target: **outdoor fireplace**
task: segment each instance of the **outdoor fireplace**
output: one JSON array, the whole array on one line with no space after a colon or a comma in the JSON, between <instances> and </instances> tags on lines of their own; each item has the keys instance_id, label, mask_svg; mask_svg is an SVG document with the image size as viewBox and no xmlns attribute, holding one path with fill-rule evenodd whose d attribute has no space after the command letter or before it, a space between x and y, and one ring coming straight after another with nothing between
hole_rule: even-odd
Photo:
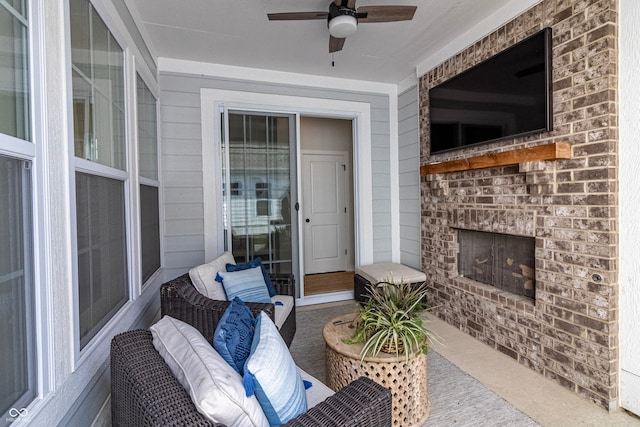
<instances>
[{"instance_id":1,"label":"outdoor fireplace","mask_svg":"<svg viewBox=\"0 0 640 427\"><path fill-rule=\"evenodd\" d=\"M521 295L535 299L535 239L531 237L526 237L495 233L464 230L460 229L458 233L458 271L461 276L516 294Z\"/></svg>"},{"instance_id":2,"label":"outdoor fireplace","mask_svg":"<svg viewBox=\"0 0 640 427\"><path fill-rule=\"evenodd\" d=\"M616 2L545 0L420 76L419 87L421 258L421 269L427 273L429 302L436 316L553 381L609 410L620 406L620 344L619 333L621 281L618 246L620 193L617 178L619 127L617 63L618 36L616 26L619 16ZM435 86L458 75L548 25L553 28L552 64L553 68L553 132L498 140L487 146L469 146L435 154L431 154L429 91ZM467 231L524 237L535 257L518 255L518 249L500 249L501 242L472 240L470 248L465 242ZM547 150L551 158L530 156L532 150ZM529 296L516 295L503 289L514 286ZM565 142L569 144L568 156L557 156Z\"/></svg>"}]
</instances>

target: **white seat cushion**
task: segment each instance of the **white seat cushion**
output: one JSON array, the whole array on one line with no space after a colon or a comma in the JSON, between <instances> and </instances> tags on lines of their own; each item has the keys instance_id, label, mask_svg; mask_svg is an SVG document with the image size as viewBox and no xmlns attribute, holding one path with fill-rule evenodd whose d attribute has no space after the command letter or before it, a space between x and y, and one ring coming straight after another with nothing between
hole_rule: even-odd
<instances>
[{"instance_id":1,"label":"white seat cushion","mask_svg":"<svg viewBox=\"0 0 640 427\"><path fill-rule=\"evenodd\" d=\"M407 283L420 283L426 281L426 275L422 272L398 263L378 263L374 264L364 265L356 269L355 273L367 280L372 284L375 284L379 282L399 283L403 281Z\"/></svg>"},{"instance_id":2,"label":"white seat cushion","mask_svg":"<svg viewBox=\"0 0 640 427\"><path fill-rule=\"evenodd\" d=\"M235 264L235 260L231 252L227 251L212 261L208 263L193 268L189 271L189 275L196 290L210 299L221 300L228 300L223 287L222 283L216 281L215 279L218 272L226 272L226 263Z\"/></svg>"},{"instance_id":3,"label":"white seat cushion","mask_svg":"<svg viewBox=\"0 0 640 427\"><path fill-rule=\"evenodd\" d=\"M216 351L197 329L186 323L165 315L160 321L150 327L153 337L153 345L166 362L173 374L189 394L199 412L212 421L231 426L256 427L267 427L269 423L258 401L255 396L247 397L244 388L242 378Z\"/></svg>"},{"instance_id":4,"label":"white seat cushion","mask_svg":"<svg viewBox=\"0 0 640 427\"><path fill-rule=\"evenodd\" d=\"M328 398L336 393L320 381L315 378L298 367L298 369L303 380L311 383L312 385L310 388L306 389L306 393L307 405L309 409Z\"/></svg>"},{"instance_id":5,"label":"white seat cushion","mask_svg":"<svg viewBox=\"0 0 640 427\"><path fill-rule=\"evenodd\" d=\"M274 306L274 322L278 329L280 329L291 312L294 305L294 299L292 296L284 295L276 295L270 298Z\"/></svg>"}]
</instances>

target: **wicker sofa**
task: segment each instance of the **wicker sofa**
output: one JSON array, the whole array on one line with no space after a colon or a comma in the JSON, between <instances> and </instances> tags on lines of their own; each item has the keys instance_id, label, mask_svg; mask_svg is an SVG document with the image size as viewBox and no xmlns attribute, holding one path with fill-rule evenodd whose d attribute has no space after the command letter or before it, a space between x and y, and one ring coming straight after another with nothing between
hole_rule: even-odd
<instances>
[{"instance_id":1,"label":"wicker sofa","mask_svg":"<svg viewBox=\"0 0 640 427\"><path fill-rule=\"evenodd\" d=\"M162 357L153 346L152 335L149 330L135 330L116 335L111 341L111 394L112 426L223 426L212 422L199 413L189 395L173 375ZM361 377L349 384L332 396L285 424L287 426L361 426L382 427L391 426L391 394L389 390L367 378ZM201 321L197 321L193 324L197 329L202 330Z\"/></svg>"},{"instance_id":2,"label":"wicker sofa","mask_svg":"<svg viewBox=\"0 0 640 427\"><path fill-rule=\"evenodd\" d=\"M225 300L215 300L207 298L196 290L188 273L163 284L160 291L161 295L161 316L167 315L183 321L196 327L209 341L213 341L213 336L216 326L230 302ZM270 274L271 280L278 294L283 295L295 296L295 280L292 274L275 274ZM295 304L280 329L280 333L287 345L291 345L296 329ZM255 316L263 311L273 320L275 320L275 305L268 303L257 303L247 302L246 304L251 310Z\"/></svg>"}]
</instances>

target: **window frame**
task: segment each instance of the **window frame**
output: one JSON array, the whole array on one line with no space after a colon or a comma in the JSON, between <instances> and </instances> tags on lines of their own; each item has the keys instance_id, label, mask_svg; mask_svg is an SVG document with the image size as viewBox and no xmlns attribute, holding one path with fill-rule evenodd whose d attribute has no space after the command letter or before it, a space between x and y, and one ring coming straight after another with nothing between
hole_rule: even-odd
<instances>
[{"instance_id":1,"label":"window frame","mask_svg":"<svg viewBox=\"0 0 640 427\"><path fill-rule=\"evenodd\" d=\"M42 412L59 397L52 393L58 388L56 376L72 374L80 381L89 381L96 373L96 369L108 359L108 341L120 323L132 324L139 316L128 308L140 293L133 292L137 285L132 263L129 264L129 301L107 323L80 353L78 344L77 313L77 274L73 271L77 266L77 242L75 218L75 172L86 170L108 178L114 171L87 164L75 158L72 145L73 121L69 0L63 0L56 6L45 0L24 0L27 5L26 58L27 95L29 116L27 140L0 133L0 154L30 163L30 194L26 201L30 203L31 229L25 240L31 247L32 280L31 287L33 313L32 322L34 364L31 370L36 381L32 398L24 404L30 418L47 417ZM105 23L111 34L123 50L123 80L125 87L125 155L127 160L124 174L115 173L124 183L125 195L128 259L134 261L133 249L138 244L132 230L136 218L132 213L137 207L132 194L139 182L130 165L131 159L138 159L128 151L135 145L130 134L134 101L129 88L135 57L144 58L109 0L89 0L92 6ZM148 70L144 75L148 86L157 92L157 76ZM52 31L56 32L61 41L46 49ZM153 292L145 292L144 304L157 295ZM146 62L140 60L141 67L149 68Z\"/></svg>"},{"instance_id":2,"label":"window frame","mask_svg":"<svg viewBox=\"0 0 640 427\"><path fill-rule=\"evenodd\" d=\"M107 0L87 0L103 21L108 31L123 50L124 120L125 141L123 151L125 156L124 171L75 157L73 137L74 127L71 46L71 17L69 7L70 0L64 0L66 6L65 17L66 21L67 77L67 101L69 141L67 143L67 153L69 160L69 196L71 223L70 253L72 272L72 294L73 330L71 338L73 345L73 369L80 367L96 353L117 329L118 323L130 318L130 307L141 297L148 298L145 291L151 283L159 283L164 266L162 193L160 100L157 76L144 60L135 42L122 26L118 18L118 13ZM124 184L125 196L125 219L127 258L128 300L102 327L84 347L80 348L78 268L76 195L75 172L83 172L121 180ZM158 180L154 182L139 176L137 132L137 92L136 80L137 74L141 77L156 99L157 134L158 144ZM160 267L143 285L141 263L140 192L140 184L157 186L159 195L160 247Z\"/></svg>"},{"instance_id":3,"label":"window frame","mask_svg":"<svg viewBox=\"0 0 640 427\"><path fill-rule=\"evenodd\" d=\"M21 192L16 194L20 196L22 215L21 239L22 249L19 257L24 257L22 266L24 285L24 300L25 304L22 308L23 314L25 336L23 338L25 343L27 360L26 373L27 390L20 395L13 403L13 408L25 408L37 401L40 394L41 382L40 378L42 360L39 356L38 337L38 308L37 299L39 288L36 277L35 258L35 238L36 228L34 220L35 205L34 200L35 187L34 183L33 160L22 156L9 155L4 152L2 142L0 139L0 156L22 165L22 171L19 184L23 187ZM3 411L3 419L0 424L11 418Z\"/></svg>"},{"instance_id":4,"label":"window frame","mask_svg":"<svg viewBox=\"0 0 640 427\"><path fill-rule=\"evenodd\" d=\"M135 84L131 81L134 59L130 45L122 34L108 11L100 0L86 0L103 21L108 31L122 49L123 60L124 112L124 169L120 169L75 156L74 138L73 89L71 46L71 23L69 5L66 14L67 47L69 54L67 59L68 93L68 120L69 138L67 145L69 164L69 187L71 264L72 270L73 352L74 356L73 365L75 369L89 359L102 342L113 335L115 327L125 315L127 309L140 294L136 289L135 261L137 231L134 225L136 205L133 198L135 193L132 183L132 173L133 157L136 153L131 150L133 114L135 114L133 89ZM80 342L80 315L77 226L78 222L76 207L76 172L84 173L121 181L124 187L125 245L127 252L127 300L95 333L83 347Z\"/></svg>"},{"instance_id":5,"label":"window frame","mask_svg":"<svg viewBox=\"0 0 640 427\"><path fill-rule=\"evenodd\" d=\"M47 98L44 79L45 73L46 54L44 42L45 0L26 0L27 8L27 69L25 73L28 83L29 140L23 139L0 133L0 155L10 157L28 162L30 170L30 186L29 193L31 229L26 237L25 243L31 246L31 263L33 267L29 274L33 281L30 291L33 317L31 321L34 336L33 365L35 382L33 399L24 403L29 414L37 413L53 390L55 382L54 375L55 368L52 318L53 312L51 305L53 291L50 277L54 268L48 254L51 237L48 233L51 220L48 207L51 198L42 190L46 187L47 177L52 167L47 161L48 156L45 141L49 140L49 129L41 124L46 122L47 110L46 106Z\"/></svg>"},{"instance_id":6,"label":"window frame","mask_svg":"<svg viewBox=\"0 0 640 427\"><path fill-rule=\"evenodd\" d=\"M140 284L139 294L158 277L164 266L163 235L163 218L162 211L163 201L161 181L161 164L160 160L161 152L160 99L158 86L146 64L142 61L135 61L135 68L132 80L135 84L133 92L135 110L133 114L134 119L132 127L133 136L130 150L133 154L135 174L132 175L136 181L135 186L135 192L137 212L136 216L137 220L135 224L136 229L136 240L139 249L135 252L137 270L135 275L139 278ZM139 120L138 113L137 85L138 77L142 80L155 100L156 128L156 161L157 179L155 180L141 175L139 170L140 152L138 129ZM141 193L140 189L141 185L157 188L158 192L158 206L160 263L159 267L147 280L143 282L142 259L142 219L140 199Z\"/></svg>"},{"instance_id":7,"label":"window frame","mask_svg":"<svg viewBox=\"0 0 640 427\"><path fill-rule=\"evenodd\" d=\"M97 80L93 80L96 74L87 75L84 70L74 66L71 30L72 24L70 6L67 14L68 20L69 55L70 85L70 99L72 106L70 113L71 128L71 135L74 139L75 144L74 119L73 107L75 99L74 95L73 74L77 74L79 79L89 85L95 113L92 118L96 117L99 112L97 100L107 99L111 128L112 132L116 120L112 113L114 107L121 111L124 122L122 132L124 141L120 151L114 150L118 145L110 143L108 153L112 160L107 164L98 160L90 160L88 161L111 168L126 171L130 170L130 154L127 149L128 128L131 105L126 105L130 99L131 82L127 81L129 62L132 58L125 38L119 34L116 24L111 21L109 13L101 7L99 1L91 0L78 0L85 1L89 4L89 31L93 30L92 10L97 15L104 25L110 36L106 41L110 43L111 37L122 51L122 83L123 87L122 98L122 109L115 101L118 96L110 92L113 86L108 87L109 91L104 91ZM94 44L90 43L88 47L90 50L91 65L105 65L95 61ZM97 135L100 123L94 120L92 124L94 129L94 136ZM116 158L119 154L125 157L121 164L117 164ZM75 158L88 160L84 157L75 157L75 145L72 150ZM107 56L113 55L113 51L109 50ZM93 31L90 35L90 41L93 41ZM114 131L108 136L115 136ZM111 67L111 61L106 65ZM70 5L71 0L66 0Z\"/></svg>"},{"instance_id":8,"label":"window frame","mask_svg":"<svg viewBox=\"0 0 640 427\"><path fill-rule=\"evenodd\" d=\"M0 133L0 135L12 138L19 141L25 141L33 143L34 137L34 103L35 97L34 86L33 69L34 53L33 49L34 45L34 26L32 20L33 1L27 0L23 0L27 3L26 18L21 14L7 2L1 2L0 6L21 23L25 27L24 30L26 36L26 40L22 41L23 47L27 49L26 55L26 70L20 70L22 75L22 79L27 87L25 88L28 94L25 98L29 105L22 105L23 112L27 115L21 118L24 122L25 120L29 123L23 125L22 130L25 134L26 138ZM16 104L16 111L18 106Z\"/></svg>"}]
</instances>

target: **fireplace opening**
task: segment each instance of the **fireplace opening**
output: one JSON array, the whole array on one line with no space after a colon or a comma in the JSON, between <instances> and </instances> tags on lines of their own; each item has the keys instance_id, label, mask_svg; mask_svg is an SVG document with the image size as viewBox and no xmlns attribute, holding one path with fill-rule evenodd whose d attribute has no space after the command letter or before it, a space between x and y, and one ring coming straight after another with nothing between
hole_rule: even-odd
<instances>
[{"instance_id":1,"label":"fireplace opening","mask_svg":"<svg viewBox=\"0 0 640 427\"><path fill-rule=\"evenodd\" d=\"M535 238L527 237L465 230L458 230L458 271L461 276L519 295L535 299Z\"/></svg>"}]
</instances>

